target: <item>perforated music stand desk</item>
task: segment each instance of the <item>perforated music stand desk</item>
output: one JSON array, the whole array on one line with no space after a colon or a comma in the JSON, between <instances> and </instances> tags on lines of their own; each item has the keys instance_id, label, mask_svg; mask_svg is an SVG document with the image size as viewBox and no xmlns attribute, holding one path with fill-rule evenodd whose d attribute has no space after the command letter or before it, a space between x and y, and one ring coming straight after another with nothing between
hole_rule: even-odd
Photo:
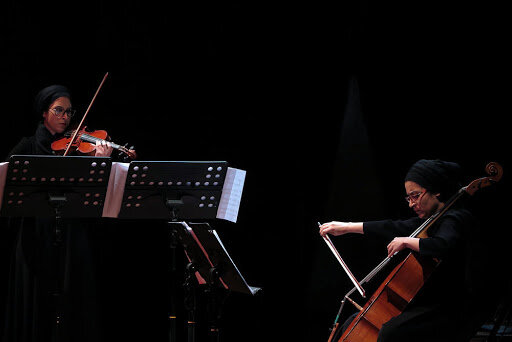
<instances>
[{"instance_id":1,"label":"perforated music stand desk","mask_svg":"<svg viewBox=\"0 0 512 342\"><path fill-rule=\"evenodd\" d=\"M111 168L111 159L107 157L67 156L12 155L9 161L0 215L15 217L55 217L58 209L60 217L75 218L101 217Z\"/></svg>"},{"instance_id":2,"label":"perforated music stand desk","mask_svg":"<svg viewBox=\"0 0 512 342\"><path fill-rule=\"evenodd\" d=\"M118 217L134 219L163 219L178 220L199 219L203 220L216 218L218 208L228 165L226 161L132 161L129 166L121 207Z\"/></svg>"}]
</instances>

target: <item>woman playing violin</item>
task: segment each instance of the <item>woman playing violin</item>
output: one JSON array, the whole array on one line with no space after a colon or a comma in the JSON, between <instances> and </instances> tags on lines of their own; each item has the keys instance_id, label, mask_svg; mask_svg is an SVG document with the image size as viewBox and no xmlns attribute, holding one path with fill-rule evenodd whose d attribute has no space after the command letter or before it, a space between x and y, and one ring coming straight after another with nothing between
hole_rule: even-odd
<instances>
[{"instance_id":1,"label":"woman playing violin","mask_svg":"<svg viewBox=\"0 0 512 342\"><path fill-rule=\"evenodd\" d=\"M389 220L366 222L331 222L321 225L320 234L342 235L349 233L358 233L385 242L389 256L404 250L416 252L423 256L441 259L442 261L427 283L402 313L385 323L379 333L378 342L388 341L396 342L403 341L467 341L467 336L460 337L460 304L464 296L464 277L465 263L464 258L465 236L470 230L475 220L469 211L460 207L450 208L442 218L428 229L426 238L407 237L427 219L442 208L446 202L459 188L459 166L455 163L437 160L420 160L411 167L405 178L405 198L410 208L414 210L417 216L407 220ZM344 324L345 329L353 317Z\"/></svg>"},{"instance_id":2,"label":"woman playing violin","mask_svg":"<svg viewBox=\"0 0 512 342\"><path fill-rule=\"evenodd\" d=\"M9 156L16 154L25 155L41 154L45 155L54 154L51 148L51 143L63 137L64 132L68 129L70 122L76 111L72 108L70 91L64 86L60 85L51 85L41 90L36 97L34 108L38 116L42 117L42 123L39 124L34 135L30 137L22 139L13 149L9 154ZM96 144L95 156L110 156L112 152L111 144L102 140Z\"/></svg>"},{"instance_id":3,"label":"woman playing violin","mask_svg":"<svg viewBox=\"0 0 512 342\"><path fill-rule=\"evenodd\" d=\"M55 219L26 217L22 219L12 218L9 224L16 233L10 270L6 312L2 315L4 330L0 340L7 342L17 341L30 342L64 341L89 342L101 340L99 313L95 280L96 268L91 246L94 242L91 228L103 224L98 219L63 219L62 243L65 253L59 252L60 248L55 248ZM52 85L41 90L35 98L35 111L42 119L33 136L23 138L11 151L8 155L53 155L51 143L62 137L75 113L72 107L70 91L65 87L60 85ZM108 142L97 143L95 156L110 156L112 148ZM63 275L58 275L56 260L65 264ZM59 312L59 332L55 329L57 304L61 306ZM63 283L60 289L56 288L57 279Z\"/></svg>"}]
</instances>

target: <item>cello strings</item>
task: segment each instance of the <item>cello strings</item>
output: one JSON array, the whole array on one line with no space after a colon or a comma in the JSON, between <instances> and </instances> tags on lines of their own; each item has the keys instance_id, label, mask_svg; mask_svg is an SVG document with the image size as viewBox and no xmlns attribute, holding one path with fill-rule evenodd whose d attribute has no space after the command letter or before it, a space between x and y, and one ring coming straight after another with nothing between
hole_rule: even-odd
<instances>
[{"instance_id":1,"label":"cello strings","mask_svg":"<svg viewBox=\"0 0 512 342\"><path fill-rule=\"evenodd\" d=\"M426 227L431 225L436 220L454 204L459 197L466 193L465 191L466 187L463 187L454 195L449 199L444 207L439 211L431 216L412 233L409 237L415 237L421 233ZM376 267L365 277L360 281L361 285L369 281L379 272L386 266L393 256L388 256ZM353 288L348 295L354 292L357 288Z\"/></svg>"}]
</instances>

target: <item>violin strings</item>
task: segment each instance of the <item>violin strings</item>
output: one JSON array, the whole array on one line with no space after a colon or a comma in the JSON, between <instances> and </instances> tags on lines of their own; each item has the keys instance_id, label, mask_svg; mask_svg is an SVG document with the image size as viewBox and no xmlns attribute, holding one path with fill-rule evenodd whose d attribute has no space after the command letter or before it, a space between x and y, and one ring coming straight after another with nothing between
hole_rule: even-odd
<instances>
[{"instance_id":1,"label":"violin strings","mask_svg":"<svg viewBox=\"0 0 512 342\"><path fill-rule=\"evenodd\" d=\"M106 141L106 140L92 136L88 134L84 133L79 133L77 139L81 139L87 142L96 144L97 142L102 141ZM126 153L125 147L112 142L109 142L112 147ZM71 131L67 131L64 135L69 137L70 136L74 134L75 130Z\"/></svg>"},{"instance_id":2,"label":"violin strings","mask_svg":"<svg viewBox=\"0 0 512 342\"><path fill-rule=\"evenodd\" d=\"M85 140L89 139L89 141L87 142L96 143L99 141L106 141L106 140L99 138L83 133L80 137L81 138L84 140ZM110 142L111 146L116 149L122 148L121 147L121 146L117 144ZM84 138L85 136L85 139Z\"/></svg>"}]
</instances>

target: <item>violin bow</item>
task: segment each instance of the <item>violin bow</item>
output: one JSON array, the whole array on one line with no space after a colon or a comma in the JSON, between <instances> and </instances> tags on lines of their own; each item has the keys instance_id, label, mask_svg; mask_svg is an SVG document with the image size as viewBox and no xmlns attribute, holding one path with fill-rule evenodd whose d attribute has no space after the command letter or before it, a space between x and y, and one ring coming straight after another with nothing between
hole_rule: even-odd
<instances>
[{"instance_id":1,"label":"violin bow","mask_svg":"<svg viewBox=\"0 0 512 342\"><path fill-rule=\"evenodd\" d=\"M365 291L352 273L346 264L343 260L329 237L330 236L324 235L326 236L322 236L325 242L346 273L359 292L363 298L366 298L365 293ZM318 226L321 226L320 222L317 222Z\"/></svg>"},{"instance_id":2,"label":"violin bow","mask_svg":"<svg viewBox=\"0 0 512 342\"><path fill-rule=\"evenodd\" d=\"M63 155L63 157L67 155L71 147L75 141L78 134L86 117L96 98L106 79L108 75L108 71L103 78L92 99L80 123L74 133L70 142Z\"/></svg>"}]
</instances>

